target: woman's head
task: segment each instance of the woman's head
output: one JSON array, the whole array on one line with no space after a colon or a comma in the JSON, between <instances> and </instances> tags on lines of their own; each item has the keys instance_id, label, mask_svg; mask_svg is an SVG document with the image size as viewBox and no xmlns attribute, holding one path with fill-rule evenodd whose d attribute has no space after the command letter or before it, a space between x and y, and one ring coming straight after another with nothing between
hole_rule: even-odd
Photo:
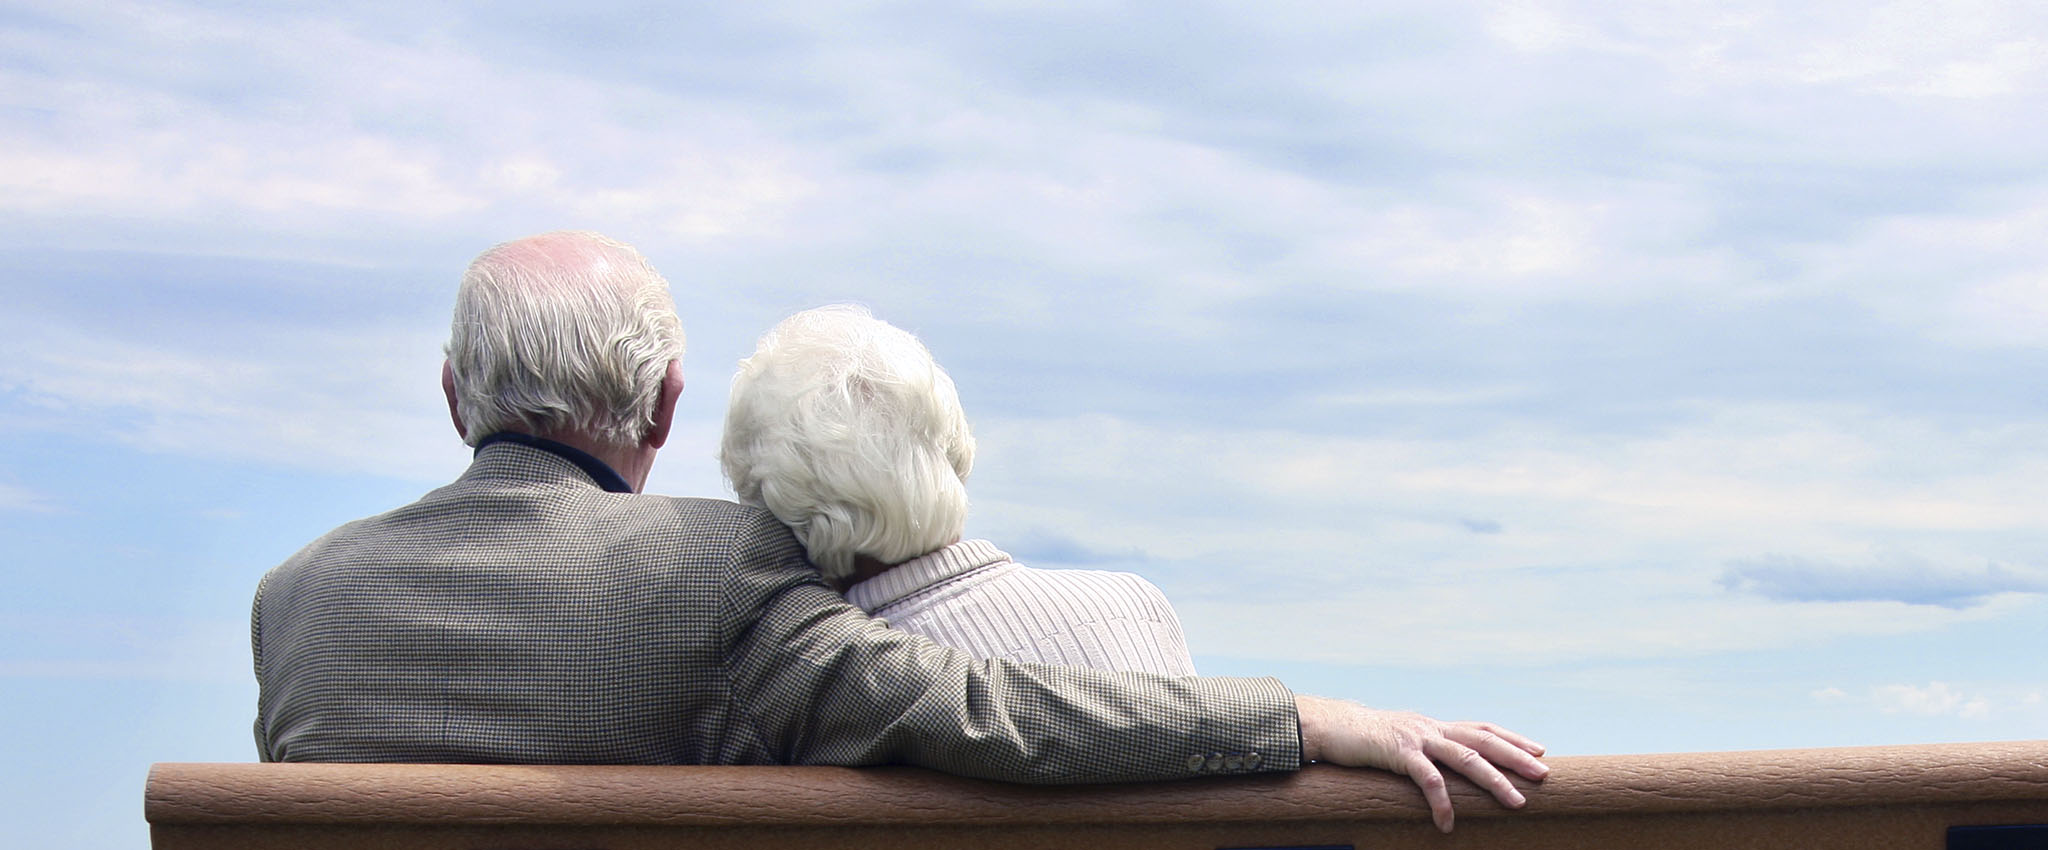
<instances>
[{"instance_id":1,"label":"woman's head","mask_svg":"<svg viewBox=\"0 0 2048 850\"><path fill-rule=\"evenodd\" d=\"M967 505L964 483L973 463L974 444L953 383L917 338L852 305L808 310L785 319L761 339L754 354L741 362L733 383L721 451L722 469L741 501L766 508L791 528L824 574L835 580L852 574L856 554L893 565L957 541L964 527Z\"/></svg>"}]
</instances>

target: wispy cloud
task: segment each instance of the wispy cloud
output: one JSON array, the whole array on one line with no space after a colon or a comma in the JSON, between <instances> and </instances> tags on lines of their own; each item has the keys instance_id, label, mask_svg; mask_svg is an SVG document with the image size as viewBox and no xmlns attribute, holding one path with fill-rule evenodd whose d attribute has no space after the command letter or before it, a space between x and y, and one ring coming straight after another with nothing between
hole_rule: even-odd
<instances>
[{"instance_id":1,"label":"wispy cloud","mask_svg":"<svg viewBox=\"0 0 2048 850\"><path fill-rule=\"evenodd\" d=\"M46 512L56 509L46 496L31 489L17 485L0 482L0 511Z\"/></svg>"},{"instance_id":2,"label":"wispy cloud","mask_svg":"<svg viewBox=\"0 0 2048 850\"><path fill-rule=\"evenodd\" d=\"M362 328L340 335L299 327L244 326L234 331L262 353L212 351L134 341L102 331L3 322L22 352L0 364L0 385L12 389L17 409L28 411L9 427L62 431L118 441L151 451L259 462L289 468L312 468L441 481L459 468L461 457L434 380L439 361L438 338L407 332L378 334Z\"/></svg>"},{"instance_id":3,"label":"wispy cloud","mask_svg":"<svg viewBox=\"0 0 2048 850\"><path fill-rule=\"evenodd\" d=\"M1514 2L1498 4L1486 19L1488 33L1522 51L1603 53L1653 60L1690 85L1774 82L1874 94L1954 98L1986 98L2039 92L2043 83L2039 34L2048 22L2035 6L1983 0L1935 8L1903 1L1858 8L1863 14L1838 14L1824 5L1789 5L1767 0L1659 10L1568 0L1561 2Z\"/></svg>"},{"instance_id":4,"label":"wispy cloud","mask_svg":"<svg viewBox=\"0 0 2048 850\"><path fill-rule=\"evenodd\" d=\"M1890 683L1849 691L1835 686L1814 690L1810 695L1815 702L1839 708L1854 708L1883 714L1917 718L1983 721L1996 717L2039 715L2048 701L2038 683L1959 684L1935 679L1926 683Z\"/></svg>"},{"instance_id":5,"label":"wispy cloud","mask_svg":"<svg viewBox=\"0 0 2048 850\"><path fill-rule=\"evenodd\" d=\"M2015 125L1967 135L1912 131L1906 148L1857 166L1867 147L1830 133L1901 139L1876 110L1843 118L1694 97L1672 115L1668 73L1716 87L1801 81L1804 67L1854 64L1797 58L1796 46L1840 43L1869 68L1803 84L1824 89L2022 44L2038 13L1987 3L1973 25L1944 24L1930 44L1883 35L1924 31L1903 6L1876 17L1795 14L1774 5L1646 15L1581 4L1516 4L1316 17L1313 27L1283 11L1175 10L1169 31L1190 50L1228 52L1230 65L1092 36L1091 24L1149 22L1147 13L993 7L963 14L986 29L877 10L743 11L645 20L646 33L560 25L538 34L454 7L379 26L316 12L248 17L183 5L50 6L51 27L23 29L15 46L38 61L4 71L16 119L1 209L29 219L120 216L129 243L255 246L252 232L327 242L339 228L390 242L490 241L569 220L675 246L803 243L800 255L871 294L930 288L956 253L988 275L1007 265L1049 266L1063 278L1119 282L1109 294L1142 307L1130 321L1180 326L1290 287L1412 291L1476 302L1770 294L1826 271L1794 226L1868 232L1884 215L1947 215L1959 206L1950 184L2000 189L2006 198L1964 197L1974 217L2041 195L2018 155L1983 157L1981 145L2028 135ZM1500 113L1497 79L1512 75L1535 103L1624 128L1581 136ZM1094 314L1084 290L981 291L1026 321ZM1526 51L1592 51L1645 73L1609 72L1591 89L1521 56ZM2014 331L1981 305L2032 297L2016 283L1935 304L1963 337L1979 322ZM1390 28L1413 36L1409 50L1327 67L1317 53ZM1481 71L1429 78L1441 97L1412 101L1413 74L1468 62ZM1876 232L1859 252L1883 268L1892 236ZM1694 145L1763 137L1771 145L1705 152ZM1090 62L1118 64L1116 75L1072 75ZM1855 300L1869 287L1816 282ZM1523 125L1542 145L1492 130ZM1532 150L1584 152L1517 159Z\"/></svg>"},{"instance_id":6,"label":"wispy cloud","mask_svg":"<svg viewBox=\"0 0 2048 850\"><path fill-rule=\"evenodd\" d=\"M1148 559L1143 551L1134 547L1114 549L1098 549L1083 544L1071 536L1043 528L1034 528L1018 536L1008 537L1002 545L1017 558L1029 563L1047 566L1079 566L1118 563L1140 563Z\"/></svg>"},{"instance_id":7,"label":"wispy cloud","mask_svg":"<svg viewBox=\"0 0 2048 850\"><path fill-rule=\"evenodd\" d=\"M1986 699L1961 693L1944 682L1934 681L1924 687L1908 684L1897 684L1878 687L1873 691L1873 700L1879 709L1887 713L1903 713L1928 716L1952 715L1968 719L1984 717L1990 710L1990 704Z\"/></svg>"},{"instance_id":8,"label":"wispy cloud","mask_svg":"<svg viewBox=\"0 0 2048 850\"><path fill-rule=\"evenodd\" d=\"M1217 650L1358 661L1387 646L1401 646L1401 662L1472 663L1510 655L1535 659L1688 655L1942 629L2010 614L1998 593L2039 587L2037 574L2011 569L1950 571L1930 580L1908 571L1840 576L1730 570L1762 546L1832 558L1877 547L1921 547L1943 558L2016 559L2030 550L2040 496L2026 497L2041 459L2003 431L1970 439L1948 432L1946 455L1929 458L1929 423L1881 422L1855 411L1806 408L1737 412L1640 436L1581 437L1516 422L1454 438L1355 438L1138 423L1109 417L982 421L973 528L1000 544L1055 527L1084 551L1141 550L1146 558L1118 565L1143 571L1172 594L1189 628ZM1822 610L1789 607L1830 593L1843 600ZM1734 573L1747 593L1724 592Z\"/></svg>"},{"instance_id":9,"label":"wispy cloud","mask_svg":"<svg viewBox=\"0 0 2048 850\"><path fill-rule=\"evenodd\" d=\"M46 8L48 27L24 27L13 39L16 49L36 60L2 67L11 145L0 160L0 211L20 217L115 217L154 225L129 229L123 245L205 250L250 244L249 232L323 242L339 227L409 244L423 238L493 241L508 235L476 227L480 218L532 220L536 230L566 219L684 242L760 226L806 189L806 179L786 165L791 147L753 130L743 112L638 83L598 81L505 63L478 44L437 33L454 22L428 22L424 31L400 39L324 13L245 16L174 4ZM214 224L206 230L179 225L197 217ZM82 244L75 230L58 244Z\"/></svg>"},{"instance_id":10,"label":"wispy cloud","mask_svg":"<svg viewBox=\"0 0 2048 850\"><path fill-rule=\"evenodd\" d=\"M1983 603L1988 597L2003 593L2048 593L2048 571L1994 564L1970 568L1936 565L1920 559L1902 557L1869 564L1837 564L1786 557L1766 557L1733 562L1722 575L1720 584L1729 589L1792 602L1898 601L1910 604L1961 608Z\"/></svg>"},{"instance_id":11,"label":"wispy cloud","mask_svg":"<svg viewBox=\"0 0 2048 850\"><path fill-rule=\"evenodd\" d=\"M0 613L0 635L7 649L0 653L0 677L172 681L240 684L249 680L248 625L237 619L204 620L188 618Z\"/></svg>"}]
</instances>

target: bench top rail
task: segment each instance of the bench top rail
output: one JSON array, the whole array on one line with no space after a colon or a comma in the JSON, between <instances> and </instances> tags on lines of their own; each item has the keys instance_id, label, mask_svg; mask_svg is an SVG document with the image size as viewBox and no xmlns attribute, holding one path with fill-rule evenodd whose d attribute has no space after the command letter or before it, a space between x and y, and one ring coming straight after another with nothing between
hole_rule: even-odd
<instances>
[{"instance_id":1,"label":"bench top rail","mask_svg":"<svg viewBox=\"0 0 2048 850\"><path fill-rule=\"evenodd\" d=\"M1026 786L959 778L914 768L162 763L150 771L145 796L145 816L154 825L256 824L579 825L716 828L722 826L839 827L1200 824L1428 820L1419 792L1406 779L1382 772L1315 765L1297 773L1128 785ZM2048 801L2048 740L2015 742L1708 753L1552 757L1552 775L1542 783L1518 781L1530 803L1512 818L1689 813ZM1510 815L1475 787L1454 777L1451 788L1461 822Z\"/></svg>"}]
</instances>

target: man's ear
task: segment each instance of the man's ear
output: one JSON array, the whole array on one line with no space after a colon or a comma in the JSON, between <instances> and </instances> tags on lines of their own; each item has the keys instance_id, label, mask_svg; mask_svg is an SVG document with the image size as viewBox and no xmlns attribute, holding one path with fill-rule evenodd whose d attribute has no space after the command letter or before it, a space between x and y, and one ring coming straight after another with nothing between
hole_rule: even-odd
<instances>
[{"instance_id":1,"label":"man's ear","mask_svg":"<svg viewBox=\"0 0 2048 850\"><path fill-rule=\"evenodd\" d=\"M670 361L663 379L651 426L642 442L645 447L658 449L664 445L669 435L677 401L684 387L684 378L680 360Z\"/></svg>"},{"instance_id":2,"label":"man's ear","mask_svg":"<svg viewBox=\"0 0 2048 850\"><path fill-rule=\"evenodd\" d=\"M460 415L450 361L444 360L441 375L441 383L447 403L451 420L459 437L466 442L467 436L467 428Z\"/></svg>"}]
</instances>

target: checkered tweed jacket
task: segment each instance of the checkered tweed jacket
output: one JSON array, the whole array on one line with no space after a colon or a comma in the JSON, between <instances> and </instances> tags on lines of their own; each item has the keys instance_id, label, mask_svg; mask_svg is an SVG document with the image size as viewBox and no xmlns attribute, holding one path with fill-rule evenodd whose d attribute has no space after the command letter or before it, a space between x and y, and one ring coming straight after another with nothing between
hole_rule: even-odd
<instances>
[{"instance_id":1,"label":"checkered tweed jacket","mask_svg":"<svg viewBox=\"0 0 2048 850\"><path fill-rule=\"evenodd\" d=\"M1184 679L976 660L868 618L824 585L787 529L766 512L721 501L605 492L574 465L546 451L504 442L484 448L464 476L407 507L342 526L302 550L263 578L252 610L252 639L260 694L255 737L264 760L668 764L917 764L963 775L1036 782L1124 781L1298 767L1299 739L1291 694L1271 679Z\"/></svg>"}]
</instances>

